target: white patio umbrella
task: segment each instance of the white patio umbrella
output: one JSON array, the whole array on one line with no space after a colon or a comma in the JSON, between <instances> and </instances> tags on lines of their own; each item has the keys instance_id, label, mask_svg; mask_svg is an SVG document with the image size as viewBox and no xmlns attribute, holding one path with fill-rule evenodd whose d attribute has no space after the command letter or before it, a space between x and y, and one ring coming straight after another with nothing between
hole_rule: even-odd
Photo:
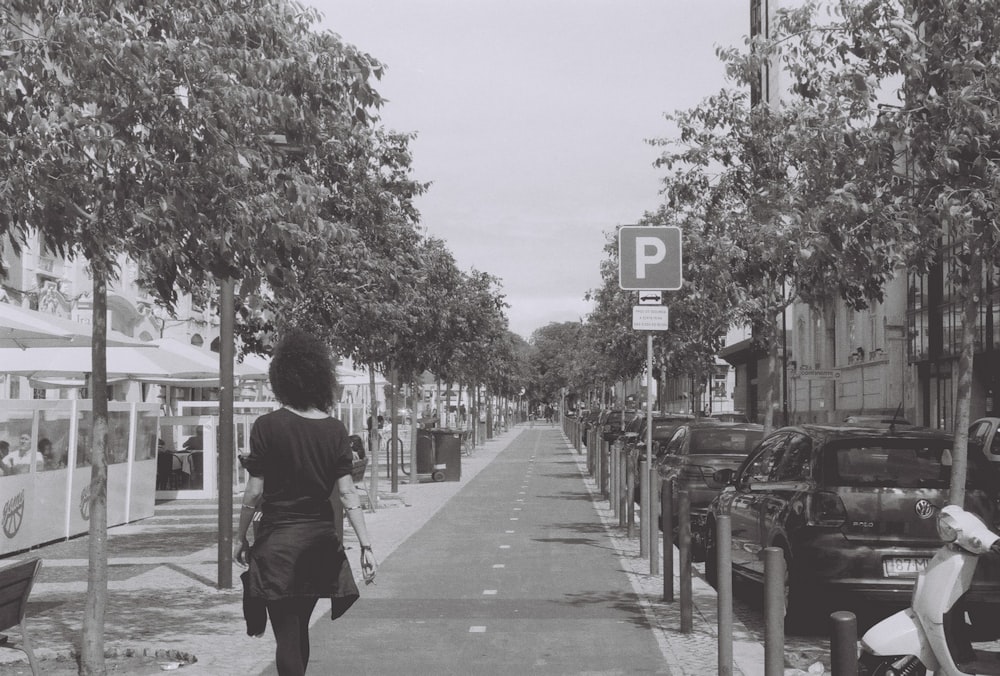
<instances>
[{"instance_id":1,"label":"white patio umbrella","mask_svg":"<svg viewBox=\"0 0 1000 676\"><path fill-rule=\"evenodd\" d=\"M188 359L203 366L207 374L206 378L216 382L203 384L203 386L210 386L217 383L219 376L219 354L198 349L192 345L170 338L165 338L151 341L162 350L176 356ZM266 380L268 376L267 367L259 362L245 359L242 363L234 363L234 377L236 381L249 380ZM190 386L196 386L200 383L195 383Z\"/></svg>"},{"instance_id":2,"label":"white patio umbrella","mask_svg":"<svg viewBox=\"0 0 1000 676\"><path fill-rule=\"evenodd\" d=\"M205 365L163 350L152 344L139 344L130 346L115 346L107 348L107 372L109 381L126 379L159 381L159 379L195 379L217 377L217 370L206 369ZM19 348L0 348L0 373L23 376L34 379L79 377L92 372L90 347L65 346L61 347Z\"/></svg>"},{"instance_id":3,"label":"white patio umbrella","mask_svg":"<svg viewBox=\"0 0 1000 676\"><path fill-rule=\"evenodd\" d=\"M14 348L19 349L67 346L90 347L92 340L92 326L59 317L54 315L0 302L0 348ZM142 344L138 340L116 331L108 330L107 342L108 346Z\"/></svg>"}]
</instances>

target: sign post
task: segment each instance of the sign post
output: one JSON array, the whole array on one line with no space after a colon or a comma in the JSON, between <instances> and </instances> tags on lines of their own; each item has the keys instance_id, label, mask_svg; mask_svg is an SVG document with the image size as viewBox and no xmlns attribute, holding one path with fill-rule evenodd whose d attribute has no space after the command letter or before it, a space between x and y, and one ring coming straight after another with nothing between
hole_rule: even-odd
<instances>
[{"instance_id":1,"label":"sign post","mask_svg":"<svg viewBox=\"0 0 1000 676\"><path fill-rule=\"evenodd\" d=\"M652 413L653 331L668 331L668 307L662 304L662 291L679 290L683 284L681 230L674 226L624 226L619 229L619 281L621 289L638 291L638 305L633 307L633 330L647 331L646 457L646 471L641 478L644 484L642 491L642 528L640 532L640 556L650 555L650 573L655 574L658 568L656 540L658 536L657 520L651 513L652 476Z\"/></svg>"}]
</instances>

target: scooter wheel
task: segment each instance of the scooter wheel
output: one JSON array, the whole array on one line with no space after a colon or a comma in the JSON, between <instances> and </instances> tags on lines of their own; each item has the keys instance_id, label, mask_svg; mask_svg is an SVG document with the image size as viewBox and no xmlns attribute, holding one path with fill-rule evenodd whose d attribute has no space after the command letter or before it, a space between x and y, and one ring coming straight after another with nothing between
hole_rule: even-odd
<instances>
[{"instance_id":1,"label":"scooter wheel","mask_svg":"<svg viewBox=\"0 0 1000 676\"><path fill-rule=\"evenodd\" d=\"M445 473L441 470L437 470L432 473L432 478L434 482L439 482L444 481L445 477Z\"/></svg>"},{"instance_id":2,"label":"scooter wheel","mask_svg":"<svg viewBox=\"0 0 1000 676\"><path fill-rule=\"evenodd\" d=\"M926 676L927 668L914 656L880 656L862 652L858 662L858 676Z\"/></svg>"}]
</instances>

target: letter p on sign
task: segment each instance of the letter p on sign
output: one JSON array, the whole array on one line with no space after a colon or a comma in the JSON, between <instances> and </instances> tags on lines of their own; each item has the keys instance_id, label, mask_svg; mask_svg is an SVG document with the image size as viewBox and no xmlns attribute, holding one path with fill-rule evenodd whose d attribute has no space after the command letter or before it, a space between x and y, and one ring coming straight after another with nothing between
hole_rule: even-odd
<instances>
[{"instance_id":1,"label":"letter p on sign","mask_svg":"<svg viewBox=\"0 0 1000 676\"><path fill-rule=\"evenodd\" d=\"M624 290L677 290L682 286L681 256L681 230L674 226L624 226L619 229L619 275L620 287Z\"/></svg>"}]
</instances>

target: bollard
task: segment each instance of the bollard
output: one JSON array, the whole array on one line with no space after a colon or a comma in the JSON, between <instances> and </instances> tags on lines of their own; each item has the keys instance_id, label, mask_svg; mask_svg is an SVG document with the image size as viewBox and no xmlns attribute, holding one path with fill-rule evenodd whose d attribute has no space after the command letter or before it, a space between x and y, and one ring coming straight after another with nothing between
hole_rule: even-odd
<instances>
[{"instance_id":1,"label":"bollard","mask_svg":"<svg viewBox=\"0 0 1000 676\"><path fill-rule=\"evenodd\" d=\"M639 464L639 473L638 480L641 502L639 516L640 554L641 559L649 556L649 542L650 542L648 525L650 520L649 499L649 474L646 465L645 459L640 459ZM632 501L634 507L634 497Z\"/></svg>"},{"instance_id":2,"label":"bollard","mask_svg":"<svg viewBox=\"0 0 1000 676\"><path fill-rule=\"evenodd\" d=\"M625 468L625 461L622 457L623 453L619 447L618 452L618 525L624 528L628 528L628 512L625 500L626 485L628 481L628 477Z\"/></svg>"},{"instance_id":3,"label":"bollard","mask_svg":"<svg viewBox=\"0 0 1000 676\"><path fill-rule=\"evenodd\" d=\"M610 470L608 498L612 509L613 515L617 518L619 515L619 504L617 495L618 491L618 468L617 453L615 448L611 446L608 451L609 459L609 466Z\"/></svg>"},{"instance_id":4,"label":"bollard","mask_svg":"<svg viewBox=\"0 0 1000 676\"><path fill-rule=\"evenodd\" d=\"M854 613L847 611L838 611L830 614L831 624L830 644L831 648L831 670L832 676L858 676L857 629L857 620Z\"/></svg>"},{"instance_id":5,"label":"bollard","mask_svg":"<svg viewBox=\"0 0 1000 676\"><path fill-rule=\"evenodd\" d=\"M632 538L635 536L635 500L636 468L630 453L626 451L622 453L624 466L625 482L624 498L627 530L627 537Z\"/></svg>"},{"instance_id":6,"label":"bollard","mask_svg":"<svg viewBox=\"0 0 1000 676\"><path fill-rule=\"evenodd\" d=\"M716 577L718 624L718 676L733 676L733 599L731 553L731 524L729 515L720 515L716 522Z\"/></svg>"},{"instance_id":7,"label":"bollard","mask_svg":"<svg viewBox=\"0 0 1000 676\"><path fill-rule=\"evenodd\" d=\"M673 578L674 574L674 560L673 551L674 547L673 530L673 482L671 478L661 481L661 525L663 536L663 563L664 567L663 578L663 602L674 602Z\"/></svg>"},{"instance_id":8,"label":"bollard","mask_svg":"<svg viewBox=\"0 0 1000 676\"><path fill-rule=\"evenodd\" d=\"M783 550L778 547L766 547L764 551L764 598L765 632L765 676L783 676L784 670L785 560Z\"/></svg>"},{"instance_id":9,"label":"bollard","mask_svg":"<svg viewBox=\"0 0 1000 676\"><path fill-rule=\"evenodd\" d=\"M680 597L681 633L691 633L693 626L692 562L691 552L690 501L688 491L683 488L678 491L679 542L680 566Z\"/></svg>"},{"instance_id":10,"label":"bollard","mask_svg":"<svg viewBox=\"0 0 1000 676\"><path fill-rule=\"evenodd\" d=\"M598 436L595 431L595 445L599 448L600 452L602 487L602 494L605 499L609 498L610 468L610 459L608 453L605 449L605 443Z\"/></svg>"},{"instance_id":11,"label":"bollard","mask_svg":"<svg viewBox=\"0 0 1000 676\"><path fill-rule=\"evenodd\" d=\"M588 441L588 436L586 432L581 431L581 442L585 445L587 453L587 465L588 473L592 478L597 479L597 471L595 465L595 455L593 447ZM599 488L599 481L596 482Z\"/></svg>"},{"instance_id":12,"label":"bollard","mask_svg":"<svg viewBox=\"0 0 1000 676\"><path fill-rule=\"evenodd\" d=\"M660 521L659 498L660 490L659 486L660 480L656 467L650 467L646 484L649 496L648 509L649 507L648 518L643 518L643 524L648 530L648 536L650 563L650 575L659 575L659 527Z\"/></svg>"}]
</instances>

